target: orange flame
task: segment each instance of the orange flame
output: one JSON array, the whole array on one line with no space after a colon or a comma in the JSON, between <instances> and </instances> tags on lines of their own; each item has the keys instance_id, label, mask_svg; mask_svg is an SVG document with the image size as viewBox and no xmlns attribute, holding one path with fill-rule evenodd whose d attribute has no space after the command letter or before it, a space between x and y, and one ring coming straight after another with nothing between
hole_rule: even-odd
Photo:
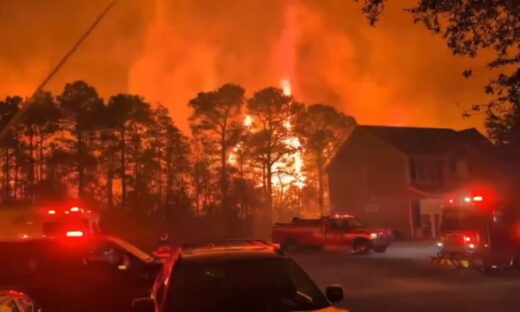
<instances>
[{"instance_id":1,"label":"orange flame","mask_svg":"<svg viewBox=\"0 0 520 312\"><path fill-rule=\"evenodd\" d=\"M289 79L282 79L281 81L281 85L283 92L284 95L287 96L291 96L292 94L292 87Z\"/></svg>"},{"instance_id":2,"label":"orange flame","mask_svg":"<svg viewBox=\"0 0 520 312\"><path fill-rule=\"evenodd\" d=\"M291 136L283 142L295 149L295 152L287 155L274 164L274 172L282 172L276 176L278 177L273 177L273 184L280 187L292 184L301 189L305 186L306 177L303 171L304 163L301 148L302 146L300 140L295 136ZM281 85L284 95L288 96L292 96L292 89L290 79L281 79ZM284 122L284 126L288 131L292 131L293 126L289 120Z\"/></svg>"}]
</instances>

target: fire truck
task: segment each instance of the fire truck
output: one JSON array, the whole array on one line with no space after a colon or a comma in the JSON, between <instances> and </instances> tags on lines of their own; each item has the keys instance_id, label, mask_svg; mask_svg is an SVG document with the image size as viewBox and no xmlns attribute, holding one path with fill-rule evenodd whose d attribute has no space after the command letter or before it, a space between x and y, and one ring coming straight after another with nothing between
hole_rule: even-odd
<instances>
[{"instance_id":1,"label":"fire truck","mask_svg":"<svg viewBox=\"0 0 520 312\"><path fill-rule=\"evenodd\" d=\"M447 200L441 209L440 238L437 244L440 249L437 255L432 258L432 262L463 268L474 268L486 272L494 269L515 268L520 268L520 219L515 205L499 199L495 196L477 193L456 196Z\"/></svg>"},{"instance_id":2,"label":"fire truck","mask_svg":"<svg viewBox=\"0 0 520 312\"><path fill-rule=\"evenodd\" d=\"M98 213L78 205L58 204L51 205L4 207L0 210L0 241L18 239L29 239L49 237L79 237L97 234L100 232Z\"/></svg>"}]
</instances>

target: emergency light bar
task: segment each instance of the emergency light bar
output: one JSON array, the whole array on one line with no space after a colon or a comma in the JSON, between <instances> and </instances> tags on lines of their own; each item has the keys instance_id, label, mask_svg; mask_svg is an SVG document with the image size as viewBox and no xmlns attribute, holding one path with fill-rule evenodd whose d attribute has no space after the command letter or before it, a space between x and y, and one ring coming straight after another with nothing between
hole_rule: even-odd
<instances>
[{"instance_id":1,"label":"emergency light bar","mask_svg":"<svg viewBox=\"0 0 520 312\"><path fill-rule=\"evenodd\" d=\"M85 234L81 231L69 231L67 232L66 233L66 237L83 237L84 235Z\"/></svg>"}]
</instances>

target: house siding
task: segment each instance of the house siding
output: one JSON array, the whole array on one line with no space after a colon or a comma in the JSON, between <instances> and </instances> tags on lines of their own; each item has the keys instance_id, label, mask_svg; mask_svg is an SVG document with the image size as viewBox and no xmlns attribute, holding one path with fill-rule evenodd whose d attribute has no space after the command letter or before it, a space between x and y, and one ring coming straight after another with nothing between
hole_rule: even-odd
<instances>
[{"instance_id":1,"label":"house siding","mask_svg":"<svg viewBox=\"0 0 520 312\"><path fill-rule=\"evenodd\" d=\"M356 128L353 133L328 167L331 213L347 213L355 215L375 227L389 227L404 236L411 236L409 216L410 204L410 193L408 189L408 157L396 149L361 128Z\"/></svg>"}]
</instances>

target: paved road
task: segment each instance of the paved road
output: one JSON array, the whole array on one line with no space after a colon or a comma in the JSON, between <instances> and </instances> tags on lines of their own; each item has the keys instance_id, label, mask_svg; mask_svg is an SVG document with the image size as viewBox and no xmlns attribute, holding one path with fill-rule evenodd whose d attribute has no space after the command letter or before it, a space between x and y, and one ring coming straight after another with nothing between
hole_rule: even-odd
<instances>
[{"instance_id":1,"label":"paved road","mask_svg":"<svg viewBox=\"0 0 520 312\"><path fill-rule=\"evenodd\" d=\"M340 305L354 312L405 312L409 311L418 312L442 311L451 312L481 312L520 311L520 273L504 273L488 276L473 271L452 269L432 266L428 261L428 256L435 253L435 247L429 243L396 243L384 254L373 254L365 256L353 256L345 251L301 251L293 253L294 259L303 266L315 281L322 287L328 284L339 283L345 287L345 301Z\"/></svg>"}]
</instances>

